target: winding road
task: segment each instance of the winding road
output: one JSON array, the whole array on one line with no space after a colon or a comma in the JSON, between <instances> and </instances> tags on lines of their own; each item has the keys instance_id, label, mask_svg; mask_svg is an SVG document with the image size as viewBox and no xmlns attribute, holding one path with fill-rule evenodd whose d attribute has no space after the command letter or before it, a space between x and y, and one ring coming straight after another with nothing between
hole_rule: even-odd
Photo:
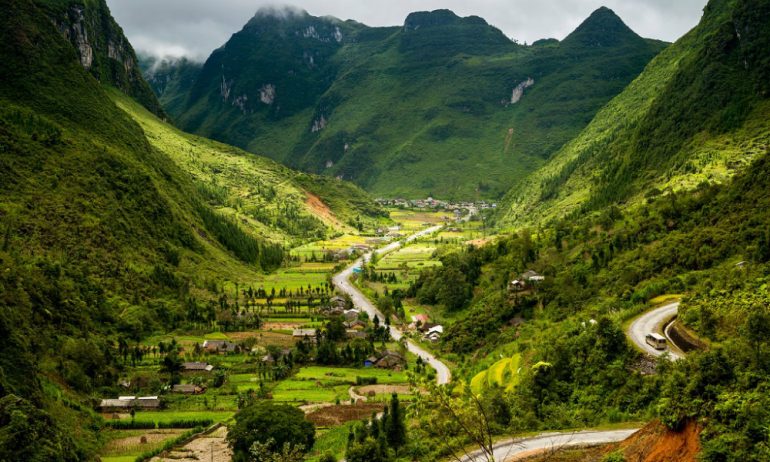
<instances>
[{"instance_id":1,"label":"winding road","mask_svg":"<svg viewBox=\"0 0 770 462\"><path fill-rule=\"evenodd\" d=\"M640 316L631 323L626 333L628 338L640 349L646 353L653 356L662 356L665 352L669 354L671 359L675 361L683 358L683 355L675 346L668 334L663 328L664 324L668 323L678 313L679 302L674 302L649 311ZM668 346L665 350L657 350L646 343L645 338L647 334L652 332L664 334L667 340ZM673 344L675 348L670 348Z\"/></svg>"},{"instance_id":2,"label":"winding road","mask_svg":"<svg viewBox=\"0 0 770 462\"><path fill-rule=\"evenodd\" d=\"M493 446L493 455L495 461L501 462L544 451L558 450L570 447L595 445L612 443L622 441L637 431L639 429L625 429L621 430L599 431L588 430L569 433L547 433L525 438L516 438L499 442ZM488 460L481 451L476 451L460 459L463 462L484 462Z\"/></svg>"},{"instance_id":3,"label":"winding road","mask_svg":"<svg viewBox=\"0 0 770 462\"><path fill-rule=\"evenodd\" d=\"M533 453L577 446L605 444L622 441L639 429L619 430L599 431L589 430L567 433L545 433L531 437L510 439L497 443L493 449L495 461L505 461ZM356 268L360 268L364 263L369 261L373 253L384 255L402 247L402 242L394 242L388 245L365 254L332 278L333 283L337 289L351 297L354 306L367 312L371 318L375 316L384 319L383 315L376 307L350 280ZM644 351L659 357L664 352L655 349L646 344L645 339L647 333L656 331L677 313L678 301L647 312L634 321L628 329L627 334L631 341ZM409 351L421 357L436 370L437 384L448 384L451 379L451 373L447 365L412 341L407 339L407 347ZM441 230L442 226L434 226L411 235L403 241L407 243ZM487 460L480 450L471 453L462 458L462 462L479 462ZM403 332L394 326L390 326L390 333L395 340L399 340L404 336ZM681 354L669 350L672 360L681 359Z\"/></svg>"},{"instance_id":4,"label":"winding road","mask_svg":"<svg viewBox=\"0 0 770 462\"><path fill-rule=\"evenodd\" d=\"M350 278L356 268L360 268L364 262L369 261L373 253L384 255L396 250L402 246L402 242L398 241L368 253L357 260L332 278L333 284L342 292L350 296L355 307L364 310L372 319L375 315L382 320L386 319L383 315L370 300L351 283ZM436 378L439 385L450 383L451 373L447 365L442 362L433 355L412 341L406 340L408 350L414 354L419 356L436 370ZM408 243L427 235L434 233L444 227L440 225L427 228L409 236L404 241ZM391 325L390 334L397 342L405 335L402 331Z\"/></svg>"}]
</instances>

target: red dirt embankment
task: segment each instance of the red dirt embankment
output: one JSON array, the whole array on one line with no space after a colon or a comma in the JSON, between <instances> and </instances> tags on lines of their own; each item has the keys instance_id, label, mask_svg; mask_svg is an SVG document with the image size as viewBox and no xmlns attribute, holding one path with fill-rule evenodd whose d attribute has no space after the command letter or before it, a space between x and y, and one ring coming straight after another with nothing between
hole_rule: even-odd
<instances>
[{"instance_id":1,"label":"red dirt embankment","mask_svg":"<svg viewBox=\"0 0 770 462\"><path fill-rule=\"evenodd\" d=\"M597 462L603 460L607 455L620 451L627 462L696 462L700 448L699 439L701 428L694 422L688 423L682 431L676 432L670 430L658 421L653 421L637 432L622 442L586 448L566 449L542 452L538 454L524 454L519 458L509 459L518 461L525 460L529 462Z\"/></svg>"},{"instance_id":2,"label":"red dirt embankment","mask_svg":"<svg viewBox=\"0 0 770 462\"><path fill-rule=\"evenodd\" d=\"M702 429L694 422L688 422L682 430L678 432L671 431L658 421L653 421L624 441L616 445L616 449L622 450L627 460L645 462L695 462L700 449L699 437Z\"/></svg>"}]
</instances>

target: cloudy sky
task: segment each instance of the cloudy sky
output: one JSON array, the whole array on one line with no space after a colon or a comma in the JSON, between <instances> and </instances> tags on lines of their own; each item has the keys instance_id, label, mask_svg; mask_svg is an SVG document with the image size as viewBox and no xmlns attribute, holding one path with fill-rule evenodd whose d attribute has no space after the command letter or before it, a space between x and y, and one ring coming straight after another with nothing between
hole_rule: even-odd
<instances>
[{"instance_id":1,"label":"cloudy sky","mask_svg":"<svg viewBox=\"0 0 770 462\"><path fill-rule=\"evenodd\" d=\"M481 16L513 39L529 43L541 38L551 37L562 39L579 25L592 11L601 6L612 8L631 28L644 37L674 41L697 24L707 0L429 0L390 0L386 1L340 0L294 0L286 3L306 10L316 16L332 15L342 19L352 19L373 26L402 24L408 12L448 8L462 16L473 15ZM106 0L113 14L137 50L161 56L186 56L200 60L205 59L211 51L225 43L232 34L240 29L260 7L277 5L283 2L257 0Z\"/></svg>"}]
</instances>

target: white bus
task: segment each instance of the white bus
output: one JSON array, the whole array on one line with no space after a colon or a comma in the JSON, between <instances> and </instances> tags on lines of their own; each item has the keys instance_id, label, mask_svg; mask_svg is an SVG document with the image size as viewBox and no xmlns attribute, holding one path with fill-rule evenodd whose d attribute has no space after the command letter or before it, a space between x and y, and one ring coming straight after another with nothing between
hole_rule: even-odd
<instances>
[{"instance_id":1,"label":"white bus","mask_svg":"<svg viewBox=\"0 0 770 462\"><path fill-rule=\"evenodd\" d=\"M657 350L666 350L666 338L656 333L650 333L646 335L646 343L648 344Z\"/></svg>"}]
</instances>

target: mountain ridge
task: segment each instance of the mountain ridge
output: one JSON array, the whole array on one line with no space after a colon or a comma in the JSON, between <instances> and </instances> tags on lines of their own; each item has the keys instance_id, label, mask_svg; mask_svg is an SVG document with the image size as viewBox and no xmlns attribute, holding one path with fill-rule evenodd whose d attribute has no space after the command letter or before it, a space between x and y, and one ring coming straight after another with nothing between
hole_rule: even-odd
<instances>
[{"instance_id":1,"label":"mountain ridge","mask_svg":"<svg viewBox=\"0 0 770 462\"><path fill-rule=\"evenodd\" d=\"M616 41L602 47L585 46L573 37L565 44L551 41L535 46L519 45L479 17L461 18L449 10L410 13L402 26L379 28L346 21L328 21L310 16L254 19L211 55L192 86L177 85L174 93L161 96L179 127L265 155L302 170L350 180L380 196L432 196L448 198L497 198L527 175L587 124L597 110L636 76L665 44L640 38L603 9L580 30L589 33L603 25L620 34ZM249 31L261 24L260 37Z\"/></svg>"}]
</instances>

